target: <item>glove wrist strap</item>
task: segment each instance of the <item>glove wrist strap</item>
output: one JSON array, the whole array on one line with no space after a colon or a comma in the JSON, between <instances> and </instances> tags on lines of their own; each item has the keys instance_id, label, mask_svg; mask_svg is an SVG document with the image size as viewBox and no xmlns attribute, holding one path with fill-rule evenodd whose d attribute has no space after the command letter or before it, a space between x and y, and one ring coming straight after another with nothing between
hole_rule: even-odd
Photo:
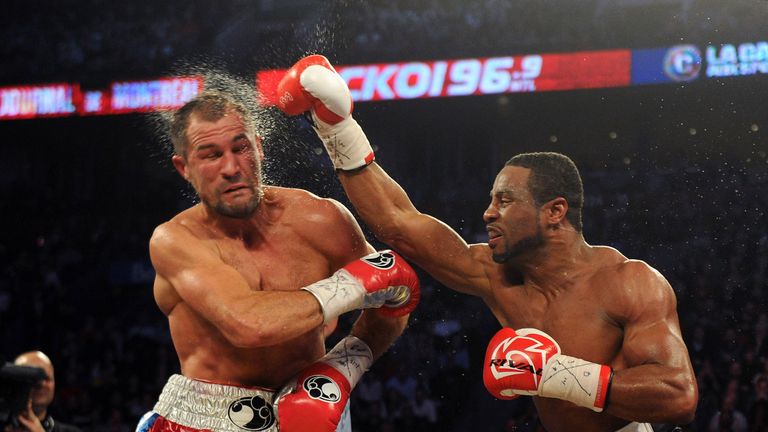
<instances>
[{"instance_id":1,"label":"glove wrist strap","mask_svg":"<svg viewBox=\"0 0 768 432\"><path fill-rule=\"evenodd\" d=\"M608 366L595 363L565 355L557 355L546 364L542 372L541 384L539 390L539 395L543 397L557 398L569 401L577 405L591 409L597 412L602 412L606 403L606 398L612 379L612 369Z\"/></svg>"},{"instance_id":2,"label":"glove wrist strap","mask_svg":"<svg viewBox=\"0 0 768 432\"><path fill-rule=\"evenodd\" d=\"M369 369L373 362L373 355L368 345L363 341L355 336L349 335L343 339L320 360L338 371L347 378L350 384L351 388L353 388L365 372Z\"/></svg>"},{"instance_id":3,"label":"glove wrist strap","mask_svg":"<svg viewBox=\"0 0 768 432\"><path fill-rule=\"evenodd\" d=\"M365 292L359 281L351 275L348 271L342 269L327 278L301 288L309 292L316 298L320 305L323 315L325 324L344 313L354 310L362 308Z\"/></svg>"},{"instance_id":4,"label":"glove wrist strap","mask_svg":"<svg viewBox=\"0 0 768 432\"><path fill-rule=\"evenodd\" d=\"M335 168L344 171L352 171L361 169L371 163L375 158L373 150L364 132L357 122L350 116L338 123L333 125L326 123L319 119L313 109L312 116L316 126L315 131L323 143Z\"/></svg>"}]
</instances>

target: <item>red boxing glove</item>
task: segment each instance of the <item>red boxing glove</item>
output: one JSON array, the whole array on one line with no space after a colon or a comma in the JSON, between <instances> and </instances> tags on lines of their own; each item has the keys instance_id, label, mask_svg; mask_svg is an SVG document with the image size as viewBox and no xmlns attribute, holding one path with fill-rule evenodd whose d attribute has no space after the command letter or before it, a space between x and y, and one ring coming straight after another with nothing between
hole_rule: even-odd
<instances>
[{"instance_id":1,"label":"red boxing glove","mask_svg":"<svg viewBox=\"0 0 768 432\"><path fill-rule=\"evenodd\" d=\"M275 404L280 432L335 432L348 401L350 393L362 375L372 364L372 354L368 346L361 340L353 336L348 336L340 342L327 354L317 362L312 364L303 370L278 394Z\"/></svg>"},{"instance_id":2,"label":"red boxing glove","mask_svg":"<svg viewBox=\"0 0 768 432\"><path fill-rule=\"evenodd\" d=\"M349 90L345 82L337 73L326 57L315 54L303 58L291 67L278 84L277 92L279 96L278 107L288 115L297 115L313 109L319 119L330 125L337 124L351 114L353 104Z\"/></svg>"},{"instance_id":3,"label":"red boxing glove","mask_svg":"<svg viewBox=\"0 0 768 432\"><path fill-rule=\"evenodd\" d=\"M540 330L528 328L515 331L510 328L502 328L491 340L487 348L483 374L484 384L490 393L500 399L513 399L521 395L535 395L566 400L578 405L600 412L604 409L612 377L612 369L608 366L594 363L562 354L559 345L548 335Z\"/></svg>"},{"instance_id":4,"label":"red boxing glove","mask_svg":"<svg viewBox=\"0 0 768 432\"><path fill-rule=\"evenodd\" d=\"M368 255L348 264L328 278L302 288L315 296L321 306L326 323L343 313L357 309L378 308L378 312L387 316L403 316L413 311L417 305L420 297L420 286L418 278L412 267L398 254L390 250L382 250Z\"/></svg>"},{"instance_id":5,"label":"red boxing glove","mask_svg":"<svg viewBox=\"0 0 768 432\"><path fill-rule=\"evenodd\" d=\"M310 55L298 61L279 82L277 90L278 98L278 107L288 115L295 115L310 111L315 121L316 131L323 143L336 169L348 171L365 167L374 160L374 153L367 138L358 124L351 116L353 105L352 99L346 83L324 56L318 55Z\"/></svg>"}]
</instances>

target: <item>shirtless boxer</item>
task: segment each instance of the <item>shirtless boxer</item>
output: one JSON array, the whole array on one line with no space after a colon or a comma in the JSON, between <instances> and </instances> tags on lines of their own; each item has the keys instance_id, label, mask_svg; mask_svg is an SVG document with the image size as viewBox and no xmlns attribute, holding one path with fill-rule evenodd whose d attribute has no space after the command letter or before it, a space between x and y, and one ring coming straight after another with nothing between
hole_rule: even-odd
<instances>
[{"instance_id":1,"label":"shirtless boxer","mask_svg":"<svg viewBox=\"0 0 768 432\"><path fill-rule=\"evenodd\" d=\"M348 87L323 56L310 56L296 63L278 85L279 107L291 116L308 110L350 200L377 238L401 252L449 288L481 297L504 328L490 342L484 367L484 384L496 398L509 399L525 395L533 396L542 423L549 432L651 431L648 423L689 423L693 418L698 397L695 379L679 326L674 292L662 275L642 261L629 259L611 247L588 245L582 234L581 208L584 200L581 178L571 159L556 153L527 153L511 158L497 176L491 190L491 201L483 216L489 237L488 243L469 245L449 226L416 210L404 190L375 163L371 145L351 115L352 105Z\"/></svg>"},{"instance_id":2,"label":"shirtless boxer","mask_svg":"<svg viewBox=\"0 0 768 432\"><path fill-rule=\"evenodd\" d=\"M341 419L352 387L375 358L381 355L403 330L409 313L418 302L418 280L409 265L393 252L374 253L349 211L338 203L301 190L261 185L262 150L248 109L227 95L209 92L196 97L174 114L171 126L174 168L192 185L202 201L157 227L150 241L150 256L157 274L154 286L155 300L169 322L172 339L180 361L181 375L171 376L153 410L143 417L137 431L240 431L244 430L296 432L350 430ZM364 308L381 308L362 312L348 336L326 355L323 326L332 324L341 313Z\"/></svg>"}]
</instances>

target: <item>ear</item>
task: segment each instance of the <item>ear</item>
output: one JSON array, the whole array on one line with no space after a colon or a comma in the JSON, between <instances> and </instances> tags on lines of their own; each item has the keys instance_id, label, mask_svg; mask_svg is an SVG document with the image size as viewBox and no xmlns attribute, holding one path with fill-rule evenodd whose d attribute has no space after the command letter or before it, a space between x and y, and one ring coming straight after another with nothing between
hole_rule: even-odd
<instances>
[{"instance_id":1,"label":"ear","mask_svg":"<svg viewBox=\"0 0 768 432\"><path fill-rule=\"evenodd\" d=\"M254 147L259 161L263 161L264 156L261 137L255 134L254 139Z\"/></svg>"},{"instance_id":2,"label":"ear","mask_svg":"<svg viewBox=\"0 0 768 432\"><path fill-rule=\"evenodd\" d=\"M567 221L566 216L569 208L568 203L563 197L558 197L544 204L542 207L547 225L552 227L556 227Z\"/></svg>"},{"instance_id":3,"label":"ear","mask_svg":"<svg viewBox=\"0 0 768 432\"><path fill-rule=\"evenodd\" d=\"M172 161L173 165L177 171L185 180L189 181L187 167L185 159L182 156L174 154L172 157Z\"/></svg>"}]
</instances>

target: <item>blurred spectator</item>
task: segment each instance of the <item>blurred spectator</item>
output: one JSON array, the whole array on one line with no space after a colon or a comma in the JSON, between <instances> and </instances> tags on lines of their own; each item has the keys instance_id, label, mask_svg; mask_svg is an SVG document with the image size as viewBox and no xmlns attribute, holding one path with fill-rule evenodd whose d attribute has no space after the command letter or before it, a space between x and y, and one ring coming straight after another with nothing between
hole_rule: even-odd
<instances>
[{"instance_id":1,"label":"blurred spectator","mask_svg":"<svg viewBox=\"0 0 768 432\"><path fill-rule=\"evenodd\" d=\"M413 430L428 432L437 431L438 414L436 402L429 397L424 389L419 387L416 390L413 400L410 401L411 408L413 416Z\"/></svg>"},{"instance_id":2,"label":"blurred spectator","mask_svg":"<svg viewBox=\"0 0 768 432\"><path fill-rule=\"evenodd\" d=\"M763 432L768 431L768 376L760 374L755 377L754 382L754 390L753 397L748 410L749 432Z\"/></svg>"},{"instance_id":3,"label":"blurred spectator","mask_svg":"<svg viewBox=\"0 0 768 432\"><path fill-rule=\"evenodd\" d=\"M48 356L39 351L30 351L20 355L15 359L14 364L21 366L35 367L44 370L45 378L31 389L28 409L16 417L16 426L7 426L4 432L81 432L78 428L54 419L49 412L49 407L53 401L55 390L55 378L53 365Z\"/></svg>"}]
</instances>

